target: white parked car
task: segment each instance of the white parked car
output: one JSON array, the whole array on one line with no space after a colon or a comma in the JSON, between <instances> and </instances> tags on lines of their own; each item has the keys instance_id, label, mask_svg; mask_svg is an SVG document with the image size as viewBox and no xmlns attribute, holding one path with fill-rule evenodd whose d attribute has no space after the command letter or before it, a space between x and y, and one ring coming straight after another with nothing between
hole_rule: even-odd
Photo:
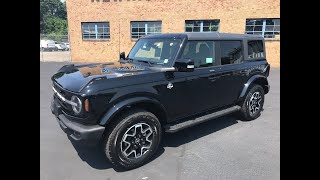
<instances>
[{"instance_id":1,"label":"white parked car","mask_svg":"<svg viewBox=\"0 0 320 180\"><path fill-rule=\"evenodd\" d=\"M69 51L70 49L70 44L69 43L65 43L68 49Z\"/></svg>"},{"instance_id":2,"label":"white parked car","mask_svg":"<svg viewBox=\"0 0 320 180\"><path fill-rule=\"evenodd\" d=\"M43 51L50 51L57 50L56 45L55 47L55 42L52 40L40 40L40 50Z\"/></svg>"},{"instance_id":3,"label":"white parked car","mask_svg":"<svg viewBox=\"0 0 320 180\"><path fill-rule=\"evenodd\" d=\"M70 47L69 43L63 42L61 43L64 44L66 47L67 52L69 49L70 51Z\"/></svg>"},{"instance_id":4,"label":"white parked car","mask_svg":"<svg viewBox=\"0 0 320 180\"><path fill-rule=\"evenodd\" d=\"M68 50L66 45L64 44L66 43L60 42L55 42L55 46L59 52L59 50L63 51Z\"/></svg>"}]
</instances>

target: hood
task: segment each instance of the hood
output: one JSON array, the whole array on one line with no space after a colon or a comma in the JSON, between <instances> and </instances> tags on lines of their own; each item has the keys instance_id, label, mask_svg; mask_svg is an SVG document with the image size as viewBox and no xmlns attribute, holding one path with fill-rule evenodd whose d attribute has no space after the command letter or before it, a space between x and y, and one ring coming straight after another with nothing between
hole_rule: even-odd
<instances>
[{"instance_id":1,"label":"hood","mask_svg":"<svg viewBox=\"0 0 320 180\"><path fill-rule=\"evenodd\" d=\"M61 86L66 89L75 92L80 92L91 80L96 79L106 78L108 79L113 78L117 78L125 76L130 76L152 72L150 68L136 64L128 63L122 64L118 62L113 63L109 63L103 64L99 63L79 65L74 65L74 64L63 66L57 73L52 76L52 80L56 82Z\"/></svg>"}]
</instances>

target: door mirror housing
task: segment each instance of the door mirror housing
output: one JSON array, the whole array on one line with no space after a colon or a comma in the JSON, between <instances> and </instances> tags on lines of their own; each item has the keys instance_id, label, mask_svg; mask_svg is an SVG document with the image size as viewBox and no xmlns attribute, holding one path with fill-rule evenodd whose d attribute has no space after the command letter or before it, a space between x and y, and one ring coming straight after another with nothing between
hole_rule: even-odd
<instances>
[{"instance_id":1,"label":"door mirror housing","mask_svg":"<svg viewBox=\"0 0 320 180\"><path fill-rule=\"evenodd\" d=\"M125 52L121 52L120 55L120 60L123 59L124 61L125 57Z\"/></svg>"},{"instance_id":2,"label":"door mirror housing","mask_svg":"<svg viewBox=\"0 0 320 180\"><path fill-rule=\"evenodd\" d=\"M177 59L174 65L174 66L178 72L193 72L194 70L194 60L189 58L184 58L182 59Z\"/></svg>"}]
</instances>

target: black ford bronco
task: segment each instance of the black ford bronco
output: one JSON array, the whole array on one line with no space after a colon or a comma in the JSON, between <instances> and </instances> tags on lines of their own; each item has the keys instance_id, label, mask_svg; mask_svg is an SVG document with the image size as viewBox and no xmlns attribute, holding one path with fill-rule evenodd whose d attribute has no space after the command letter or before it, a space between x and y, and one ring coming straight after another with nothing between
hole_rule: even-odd
<instances>
[{"instance_id":1,"label":"black ford bronco","mask_svg":"<svg viewBox=\"0 0 320 180\"><path fill-rule=\"evenodd\" d=\"M62 129L70 136L72 140L87 144L101 145L107 159L117 166L127 169L135 168L144 164L154 155L159 146L163 132L174 132L236 111L245 120L253 120L260 116L264 102L264 96L269 90L268 78L270 67L266 60L264 39L259 36L240 34L211 33L188 33L151 35L139 39L126 57L124 52L120 53L120 61L113 63L97 63L81 65L65 65L52 76L54 94L51 106L52 112L56 117Z\"/></svg>"}]
</instances>

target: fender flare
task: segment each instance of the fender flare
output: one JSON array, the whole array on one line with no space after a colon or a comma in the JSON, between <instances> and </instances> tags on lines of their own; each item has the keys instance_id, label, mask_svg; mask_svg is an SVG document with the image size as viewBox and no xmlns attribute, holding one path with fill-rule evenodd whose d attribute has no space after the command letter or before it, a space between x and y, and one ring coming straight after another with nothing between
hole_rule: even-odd
<instances>
[{"instance_id":1,"label":"fender flare","mask_svg":"<svg viewBox=\"0 0 320 180\"><path fill-rule=\"evenodd\" d=\"M266 85L269 91L269 86L268 81L266 77L261 75L255 75L250 78L249 79L244 85L244 86L240 95L239 98L243 98L246 93L247 92L250 85L254 82L259 79L264 79L265 83L266 81L265 87Z\"/></svg>"},{"instance_id":2,"label":"fender flare","mask_svg":"<svg viewBox=\"0 0 320 180\"><path fill-rule=\"evenodd\" d=\"M137 103L146 102L152 103L158 106L165 112L163 105L157 100L152 98L146 97L132 97L134 98L127 99L119 102L112 107L104 114L100 120L100 125L105 126L115 115L126 107Z\"/></svg>"}]
</instances>

